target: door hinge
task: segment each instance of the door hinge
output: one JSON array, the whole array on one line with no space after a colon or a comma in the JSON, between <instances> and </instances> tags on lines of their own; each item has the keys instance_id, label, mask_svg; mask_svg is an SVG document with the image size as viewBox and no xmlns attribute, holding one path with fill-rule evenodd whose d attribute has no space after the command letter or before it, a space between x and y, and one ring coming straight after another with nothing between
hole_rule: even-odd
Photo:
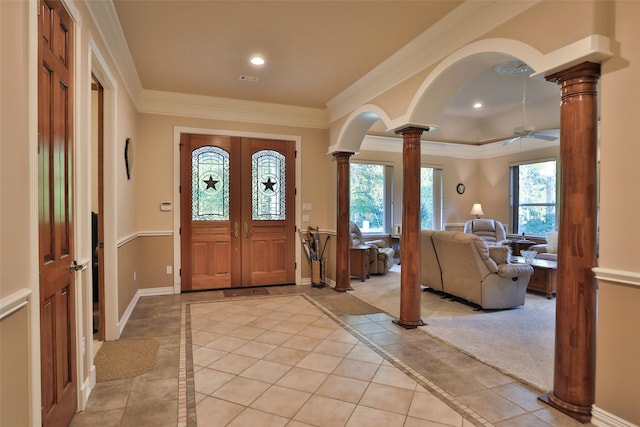
<instances>
[{"instance_id":1,"label":"door hinge","mask_svg":"<svg viewBox=\"0 0 640 427\"><path fill-rule=\"evenodd\" d=\"M294 233L298 232L297 231L297 225L294 225Z\"/></svg>"},{"instance_id":2,"label":"door hinge","mask_svg":"<svg viewBox=\"0 0 640 427\"><path fill-rule=\"evenodd\" d=\"M179 276L181 276L181 267L179 270Z\"/></svg>"},{"instance_id":3,"label":"door hinge","mask_svg":"<svg viewBox=\"0 0 640 427\"><path fill-rule=\"evenodd\" d=\"M294 158L297 158L297 150L294 150Z\"/></svg>"},{"instance_id":4,"label":"door hinge","mask_svg":"<svg viewBox=\"0 0 640 427\"><path fill-rule=\"evenodd\" d=\"M297 195L297 188L294 188L294 195Z\"/></svg>"},{"instance_id":5,"label":"door hinge","mask_svg":"<svg viewBox=\"0 0 640 427\"><path fill-rule=\"evenodd\" d=\"M297 269L297 262L294 262L294 269Z\"/></svg>"}]
</instances>

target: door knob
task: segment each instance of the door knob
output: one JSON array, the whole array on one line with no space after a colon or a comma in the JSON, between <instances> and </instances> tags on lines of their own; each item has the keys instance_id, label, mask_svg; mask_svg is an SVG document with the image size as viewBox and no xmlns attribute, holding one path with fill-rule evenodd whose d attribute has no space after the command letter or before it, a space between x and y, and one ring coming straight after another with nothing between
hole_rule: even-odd
<instances>
[{"instance_id":1,"label":"door knob","mask_svg":"<svg viewBox=\"0 0 640 427\"><path fill-rule=\"evenodd\" d=\"M81 265L76 262L76 260L73 260L70 265L69 267L71 272L82 271L83 271L88 267L84 264Z\"/></svg>"},{"instance_id":2,"label":"door knob","mask_svg":"<svg viewBox=\"0 0 640 427\"><path fill-rule=\"evenodd\" d=\"M251 235L251 233L249 229L249 226L245 221L244 226L244 234L246 238L249 238Z\"/></svg>"},{"instance_id":3,"label":"door knob","mask_svg":"<svg viewBox=\"0 0 640 427\"><path fill-rule=\"evenodd\" d=\"M239 225L237 221L236 221L234 225L233 233L236 238L238 237L239 231Z\"/></svg>"}]
</instances>

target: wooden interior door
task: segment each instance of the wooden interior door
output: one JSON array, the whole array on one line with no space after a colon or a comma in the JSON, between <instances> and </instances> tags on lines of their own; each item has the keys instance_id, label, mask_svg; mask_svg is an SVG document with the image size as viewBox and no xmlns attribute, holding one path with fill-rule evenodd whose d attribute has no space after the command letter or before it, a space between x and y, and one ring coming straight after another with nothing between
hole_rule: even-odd
<instances>
[{"instance_id":1,"label":"wooden interior door","mask_svg":"<svg viewBox=\"0 0 640 427\"><path fill-rule=\"evenodd\" d=\"M39 35L38 126L39 130L38 153L39 185L39 245L41 354L42 416L44 426L68 425L77 408L77 395L75 339L75 297L72 210L73 204L72 175L73 57L73 28L71 20L60 1L40 0Z\"/></svg>"},{"instance_id":2,"label":"wooden interior door","mask_svg":"<svg viewBox=\"0 0 640 427\"><path fill-rule=\"evenodd\" d=\"M243 138L239 137L183 134L181 140L181 280L183 291L295 283L295 238L294 203L295 152L293 142Z\"/></svg>"},{"instance_id":3,"label":"wooden interior door","mask_svg":"<svg viewBox=\"0 0 640 427\"><path fill-rule=\"evenodd\" d=\"M242 286L253 286L291 283L295 282L295 246L294 242L295 232L294 209L295 188L294 184L295 150L293 141L280 141L246 138L242 142L242 159L243 169L250 173L243 173L241 196L243 233L242 250Z\"/></svg>"}]
</instances>

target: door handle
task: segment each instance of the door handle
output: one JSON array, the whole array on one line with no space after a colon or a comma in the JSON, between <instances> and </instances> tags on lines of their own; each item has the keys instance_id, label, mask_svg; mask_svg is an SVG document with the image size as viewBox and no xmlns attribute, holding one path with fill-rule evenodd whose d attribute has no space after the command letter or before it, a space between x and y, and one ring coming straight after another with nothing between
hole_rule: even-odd
<instances>
[{"instance_id":1,"label":"door handle","mask_svg":"<svg viewBox=\"0 0 640 427\"><path fill-rule=\"evenodd\" d=\"M73 260L69 266L71 272L83 271L87 268L86 264L79 265L76 261L77 260Z\"/></svg>"},{"instance_id":2,"label":"door handle","mask_svg":"<svg viewBox=\"0 0 640 427\"><path fill-rule=\"evenodd\" d=\"M234 225L233 233L236 238L238 237L239 231L239 225L237 221L236 221Z\"/></svg>"},{"instance_id":3,"label":"door handle","mask_svg":"<svg viewBox=\"0 0 640 427\"><path fill-rule=\"evenodd\" d=\"M248 223L245 222L244 225L244 234L246 238L249 238L251 236L251 232L250 232Z\"/></svg>"}]
</instances>

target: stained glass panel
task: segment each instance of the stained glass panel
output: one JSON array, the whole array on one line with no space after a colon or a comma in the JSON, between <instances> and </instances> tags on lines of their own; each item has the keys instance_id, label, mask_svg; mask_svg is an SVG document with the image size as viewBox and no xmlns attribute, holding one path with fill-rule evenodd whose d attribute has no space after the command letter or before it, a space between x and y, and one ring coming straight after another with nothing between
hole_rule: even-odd
<instances>
[{"instance_id":1,"label":"stained glass panel","mask_svg":"<svg viewBox=\"0 0 640 427\"><path fill-rule=\"evenodd\" d=\"M256 152L252 156L252 220L286 220L286 171L285 156L275 151L269 150L264 150Z\"/></svg>"},{"instance_id":2,"label":"stained glass panel","mask_svg":"<svg viewBox=\"0 0 640 427\"><path fill-rule=\"evenodd\" d=\"M221 148L209 146L205 146L192 151L192 220L197 221L224 221L229 220L229 153Z\"/></svg>"}]
</instances>

